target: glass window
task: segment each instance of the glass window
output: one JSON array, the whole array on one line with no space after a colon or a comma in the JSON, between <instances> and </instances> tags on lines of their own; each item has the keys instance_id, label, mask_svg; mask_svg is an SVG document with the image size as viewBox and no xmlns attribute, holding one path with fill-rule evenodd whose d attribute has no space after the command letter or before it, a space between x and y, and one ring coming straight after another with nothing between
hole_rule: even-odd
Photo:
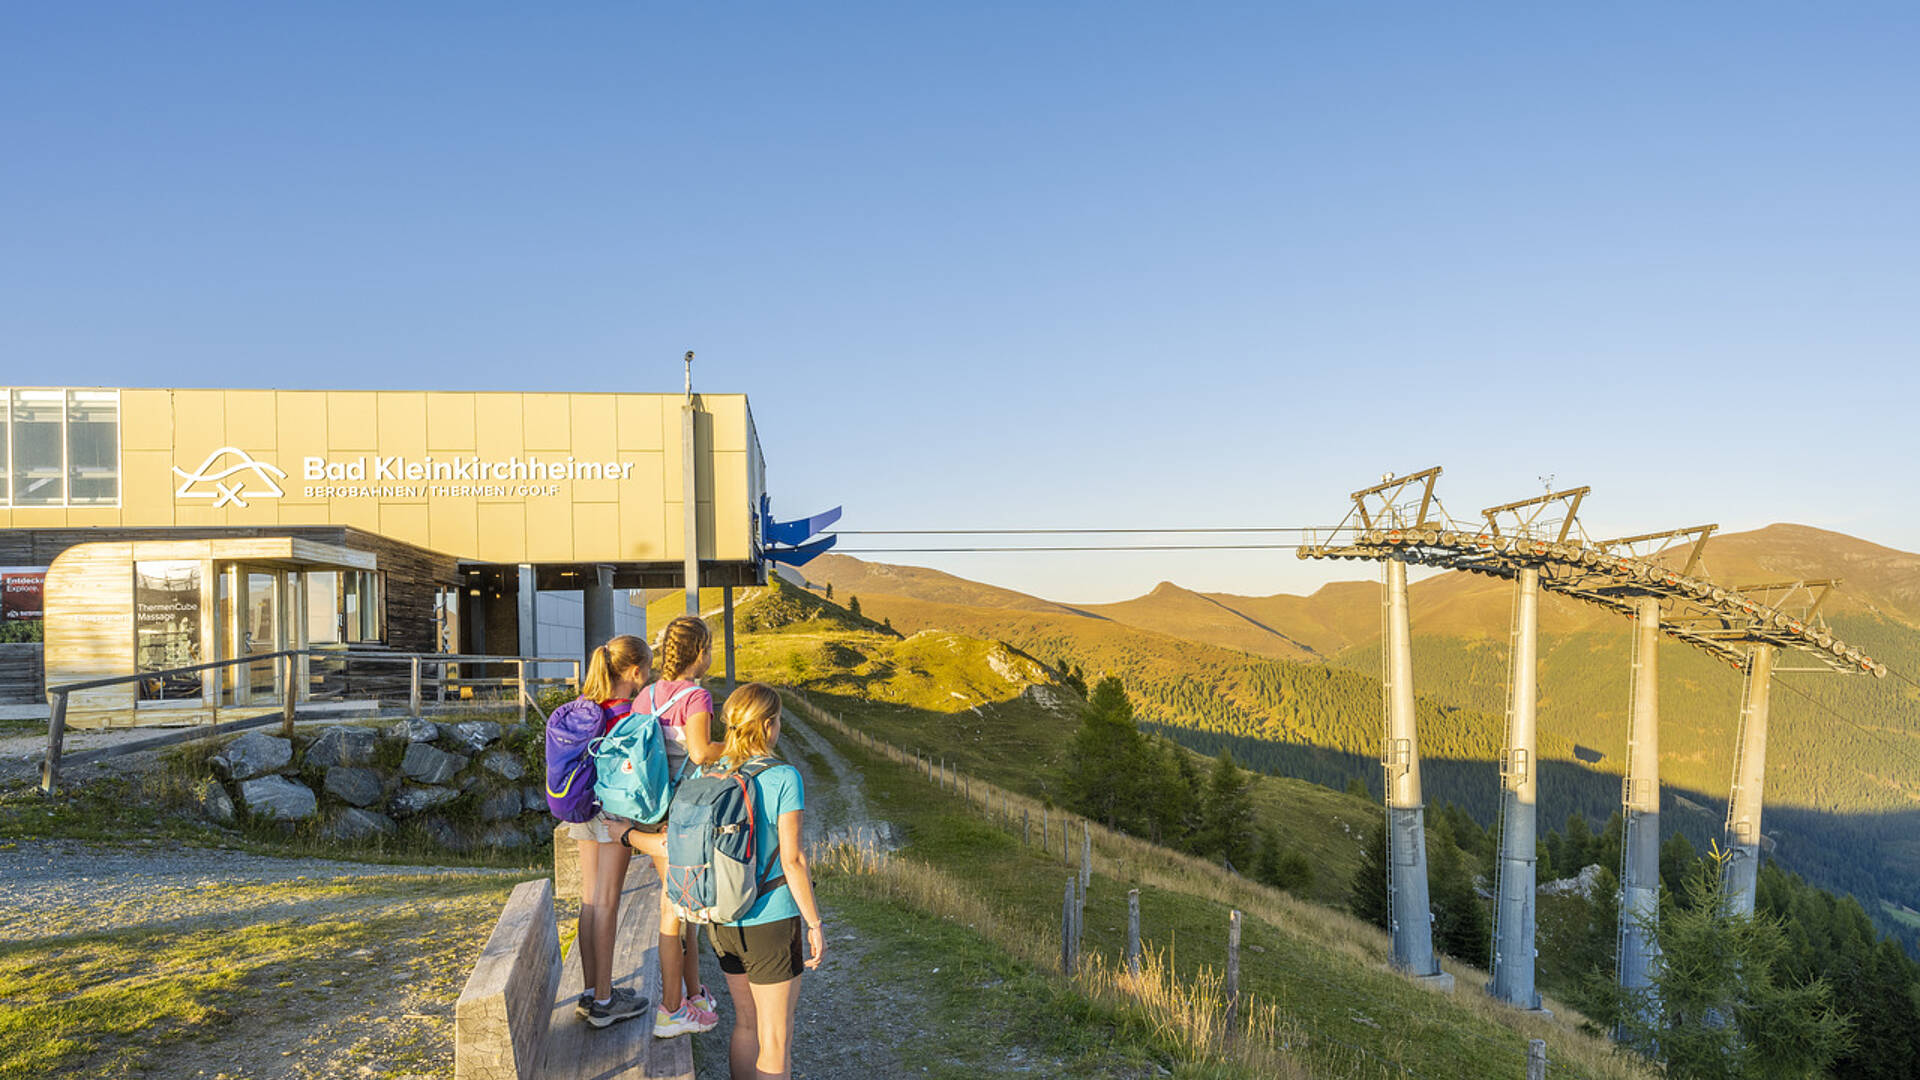
<instances>
[{"instance_id":1,"label":"glass window","mask_svg":"<svg viewBox=\"0 0 1920 1080\"><path fill-rule=\"evenodd\" d=\"M445 654L458 654L459 629L460 591L455 588L442 587L436 590L434 608L435 642L436 651Z\"/></svg>"},{"instance_id":2,"label":"glass window","mask_svg":"<svg viewBox=\"0 0 1920 1080\"><path fill-rule=\"evenodd\" d=\"M8 435L10 394L0 393L0 506L10 505L10 474L8 450L10 439Z\"/></svg>"},{"instance_id":3,"label":"glass window","mask_svg":"<svg viewBox=\"0 0 1920 1080\"><path fill-rule=\"evenodd\" d=\"M316 571L305 574L307 593L307 642L312 645L339 644L343 639L341 629L341 575L334 571Z\"/></svg>"},{"instance_id":4,"label":"glass window","mask_svg":"<svg viewBox=\"0 0 1920 1080\"><path fill-rule=\"evenodd\" d=\"M118 394L113 391L87 390L68 390L66 415L68 489L69 505L115 504L119 501Z\"/></svg>"},{"instance_id":5,"label":"glass window","mask_svg":"<svg viewBox=\"0 0 1920 1080\"><path fill-rule=\"evenodd\" d=\"M65 503L63 432L64 394L57 390L15 390L12 394L10 423L12 458L11 474L13 503L18 506L56 506Z\"/></svg>"},{"instance_id":6,"label":"glass window","mask_svg":"<svg viewBox=\"0 0 1920 1080\"><path fill-rule=\"evenodd\" d=\"M384 640L383 574L376 572L356 571L343 574L344 584L340 609L347 642L376 642Z\"/></svg>"}]
</instances>

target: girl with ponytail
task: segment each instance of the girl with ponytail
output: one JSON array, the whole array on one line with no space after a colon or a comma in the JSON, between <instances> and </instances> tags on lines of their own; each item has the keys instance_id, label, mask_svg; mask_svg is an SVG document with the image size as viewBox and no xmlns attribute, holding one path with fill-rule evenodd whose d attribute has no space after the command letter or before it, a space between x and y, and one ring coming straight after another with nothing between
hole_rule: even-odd
<instances>
[{"instance_id":1,"label":"girl with ponytail","mask_svg":"<svg viewBox=\"0 0 1920 1080\"><path fill-rule=\"evenodd\" d=\"M627 824L597 813L587 821L568 825L568 835L578 843L582 904L578 924L578 939L585 987L575 1010L594 1027L604 1027L642 1014L648 1001L625 988L614 989L612 969L619 903L631 854L622 837L616 838L611 829ZM603 721L599 734L604 735L632 710L632 699L649 678L652 658L647 643L632 635L620 635L593 650L581 688L580 708L598 707ZM663 841L656 835L651 842L664 853Z\"/></svg>"}]
</instances>

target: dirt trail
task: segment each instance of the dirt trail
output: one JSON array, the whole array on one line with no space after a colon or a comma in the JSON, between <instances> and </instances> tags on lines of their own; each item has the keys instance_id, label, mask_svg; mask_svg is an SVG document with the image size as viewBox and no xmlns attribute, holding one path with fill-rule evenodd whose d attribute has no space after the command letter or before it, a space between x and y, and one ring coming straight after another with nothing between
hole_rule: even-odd
<instances>
[{"instance_id":1,"label":"dirt trail","mask_svg":"<svg viewBox=\"0 0 1920 1080\"><path fill-rule=\"evenodd\" d=\"M866 961L874 945L827 907L822 910L828 948L821 967L805 976L796 1014L792 1074L795 1080L896 1076L922 1071L901 1061L900 1050L913 1045L930 1022L926 1000L906 979L891 978L883 988L878 984L887 974L875 971ZM807 801L802 839L812 848L826 841L864 833L890 845L894 830L885 823L872 822L859 771L810 725L790 711L783 715L780 754L802 772ZM727 1040L734 1019L723 976L709 951L703 951L703 980L716 990L722 1024L714 1031L696 1038L695 1057L700 1080L724 1080L728 1077Z\"/></svg>"}]
</instances>

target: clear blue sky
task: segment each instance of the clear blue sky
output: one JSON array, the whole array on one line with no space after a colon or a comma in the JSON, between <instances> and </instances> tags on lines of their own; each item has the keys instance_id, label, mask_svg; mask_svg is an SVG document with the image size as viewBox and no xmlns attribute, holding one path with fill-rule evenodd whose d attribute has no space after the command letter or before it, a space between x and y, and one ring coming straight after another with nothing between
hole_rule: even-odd
<instances>
[{"instance_id":1,"label":"clear blue sky","mask_svg":"<svg viewBox=\"0 0 1920 1080\"><path fill-rule=\"evenodd\" d=\"M847 504L844 526L1314 524L1383 471L1446 465L1442 492L1457 511L1538 492L1540 475L1596 487L1586 518L1603 533L1718 520L1730 529L1797 520L1920 550L1914 465L1920 299L1920 9L1908 4L1370 5L1010 5L334 4L10 4L0 11L0 383L674 390L684 349L698 349L698 386L751 393L780 512ZM919 561L1058 598L1089 601L1138 594L1159 580L1243 592L1310 589L1324 570L1263 554L955 557Z\"/></svg>"}]
</instances>

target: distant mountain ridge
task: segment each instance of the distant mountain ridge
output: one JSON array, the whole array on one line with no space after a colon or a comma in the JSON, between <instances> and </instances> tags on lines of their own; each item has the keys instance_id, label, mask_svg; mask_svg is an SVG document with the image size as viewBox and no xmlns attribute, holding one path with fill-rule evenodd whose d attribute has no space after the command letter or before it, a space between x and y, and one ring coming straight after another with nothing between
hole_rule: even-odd
<instances>
[{"instance_id":1,"label":"distant mountain ridge","mask_svg":"<svg viewBox=\"0 0 1920 1080\"><path fill-rule=\"evenodd\" d=\"M1145 718L1206 753L1226 746L1257 768L1328 782L1358 775L1378 784L1380 586L1374 581L1335 582L1308 596L1204 594L1164 582L1144 596L1119 603L1068 605L940 573L827 556L807 567L809 580L834 583L836 599L857 593L868 616L888 619L905 633L933 627L1004 640L1048 662L1070 659L1090 671L1121 674ZM1786 674L1776 681L1765 829L1790 867L1829 887L1920 906L1920 691L1899 679ZM1503 734L1512 583L1476 575L1442 574L1415 583L1411 597L1423 751L1434 764L1428 797L1460 802L1484 818L1491 814L1492 768ZM1617 805L1629 675L1628 624L1610 612L1550 595L1543 600L1539 747L1543 765L1563 778L1542 792L1543 810L1556 825L1571 808L1601 819ZM1822 608L1838 634L1912 679L1920 674L1920 556L1804 525L1774 525L1709 540L1701 569L1728 585L1838 577L1844 585ZM1676 641L1660 647L1662 780L1676 801L1665 827L1685 829L1698 846L1717 838L1742 694L1739 674Z\"/></svg>"}]
</instances>

